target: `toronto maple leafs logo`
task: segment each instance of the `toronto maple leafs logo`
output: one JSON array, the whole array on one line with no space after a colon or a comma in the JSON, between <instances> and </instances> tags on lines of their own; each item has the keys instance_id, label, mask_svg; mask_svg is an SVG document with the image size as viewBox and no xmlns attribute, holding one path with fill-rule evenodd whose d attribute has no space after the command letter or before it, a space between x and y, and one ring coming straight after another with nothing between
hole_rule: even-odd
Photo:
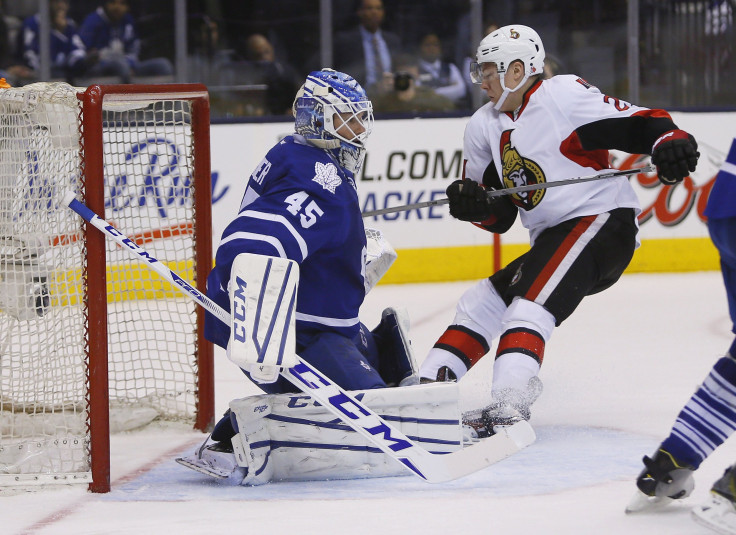
<instances>
[{"instance_id":1,"label":"toronto maple leafs logo","mask_svg":"<svg viewBox=\"0 0 736 535\"><path fill-rule=\"evenodd\" d=\"M312 179L324 188L334 194L337 187L341 184L342 180L338 174L337 169L334 164L330 163L324 164L320 162L315 162L315 177Z\"/></svg>"}]
</instances>

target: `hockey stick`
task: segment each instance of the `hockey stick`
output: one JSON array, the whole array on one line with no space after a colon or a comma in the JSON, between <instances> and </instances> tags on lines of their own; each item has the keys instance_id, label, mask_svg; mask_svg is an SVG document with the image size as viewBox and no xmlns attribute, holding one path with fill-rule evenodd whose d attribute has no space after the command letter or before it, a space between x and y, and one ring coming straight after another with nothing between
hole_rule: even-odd
<instances>
[{"instance_id":1,"label":"hockey stick","mask_svg":"<svg viewBox=\"0 0 736 535\"><path fill-rule=\"evenodd\" d=\"M386 454L402 463L412 473L430 483L446 482L473 473L505 458L534 442L536 436L528 422L523 421L504 429L474 445L452 453L441 455L432 454L415 443L400 431L390 425L376 413L349 394L297 355L297 365L280 371L283 376ZM76 199L72 192L65 194L64 204L136 257L145 261L146 265L212 314L229 326L231 322L230 313L196 289L131 240Z\"/></svg>"},{"instance_id":2,"label":"hockey stick","mask_svg":"<svg viewBox=\"0 0 736 535\"><path fill-rule=\"evenodd\" d=\"M657 168L651 164L643 167L625 170L610 171L593 175L568 179L552 182L546 182L496 190L491 190L487 192L488 197L490 198L530 191L586 182L631 175L639 173L652 172ZM371 211L363 212L362 217L371 217L391 213L406 211L450 203L448 198L443 198L422 202L389 208L385 208Z\"/></svg>"}]
</instances>

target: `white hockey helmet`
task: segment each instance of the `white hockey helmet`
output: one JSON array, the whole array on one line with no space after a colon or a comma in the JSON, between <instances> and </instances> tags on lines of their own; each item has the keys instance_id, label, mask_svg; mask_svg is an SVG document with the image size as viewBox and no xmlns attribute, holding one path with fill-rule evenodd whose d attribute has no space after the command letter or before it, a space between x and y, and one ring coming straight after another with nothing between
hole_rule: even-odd
<instances>
[{"instance_id":1,"label":"white hockey helmet","mask_svg":"<svg viewBox=\"0 0 736 535\"><path fill-rule=\"evenodd\" d=\"M526 77L543 73L545 53L542 41L537 32L528 26L520 25L511 25L502 27L489 34L480 42L476 55L476 68L471 68L471 73L474 83L481 83L483 77L479 67L484 63L494 63L499 73L504 73L512 62L518 60L524 63Z\"/></svg>"},{"instance_id":2,"label":"white hockey helmet","mask_svg":"<svg viewBox=\"0 0 736 535\"><path fill-rule=\"evenodd\" d=\"M496 65L497 71L500 75L500 81L503 93L494 106L495 109L500 110L509 93L513 92L521 88L530 76L543 74L545 53L541 39L535 30L527 26L521 25L508 25L500 28L487 35L480 43L476 53L476 62L471 63L470 72L472 82L480 85L483 81L482 64L487 63L492 63ZM512 90L508 89L505 84L504 74L512 63L517 60L522 62L524 66L524 77L518 86Z\"/></svg>"}]
</instances>

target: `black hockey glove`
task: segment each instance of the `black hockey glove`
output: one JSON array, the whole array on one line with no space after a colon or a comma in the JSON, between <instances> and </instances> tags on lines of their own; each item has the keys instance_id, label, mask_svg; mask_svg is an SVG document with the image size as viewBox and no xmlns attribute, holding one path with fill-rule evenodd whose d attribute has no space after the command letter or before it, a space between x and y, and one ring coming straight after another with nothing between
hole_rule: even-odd
<instances>
[{"instance_id":1,"label":"black hockey glove","mask_svg":"<svg viewBox=\"0 0 736 535\"><path fill-rule=\"evenodd\" d=\"M488 198L486 191L483 186L472 180L467 179L463 180L456 180L447 187L446 192L449 202L450 211L451 215L457 219L465 221L478 222L488 219L493 213L493 204L492 199Z\"/></svg>"},{"instance_id":2,"label":"black hockey glove","mask_svg":"<svg viewBox=\"0 0 736 535\"><path fill-rule=\"evenodd\" d=\"M697 143L693 136L682 130L677 129L667 132L658 138L652 148L652 163L657 166L657 171L660 181L667 185L679 183L692 172L695 171L700 154L697 150Z\"/></svg>"}]
</instances>

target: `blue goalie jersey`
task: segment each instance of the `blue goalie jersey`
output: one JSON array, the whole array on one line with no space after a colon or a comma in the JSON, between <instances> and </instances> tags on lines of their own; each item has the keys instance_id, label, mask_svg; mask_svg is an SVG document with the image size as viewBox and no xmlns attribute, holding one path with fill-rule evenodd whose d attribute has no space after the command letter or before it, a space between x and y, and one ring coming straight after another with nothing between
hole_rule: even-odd
<instances>
[{"instance_id":1,"label":"blue goalie jersey","mask_svg":"<svg viewBox=\"0 0 736 535\"><path fill-rule=\"evenodd\" d=\"M272 148L250 176L237 217L224 230L215 258L215 266L208 279L208 296L227 310L231 309L227 290L233 261L239 253L252 253L292 259L300 265L300 279L297 297L296 329L298 349L307 345L315 334L325 331L332 331L353 339L359 332L358 312L364 298L364 266L366 250L366 238L355 183L352 175L337 164L326 150L311 146L298 134L285 138ZM230 334L229 327L207 313L205 332L208 339L222 347L227 347Z\"/></svg>"}]
</instances>

